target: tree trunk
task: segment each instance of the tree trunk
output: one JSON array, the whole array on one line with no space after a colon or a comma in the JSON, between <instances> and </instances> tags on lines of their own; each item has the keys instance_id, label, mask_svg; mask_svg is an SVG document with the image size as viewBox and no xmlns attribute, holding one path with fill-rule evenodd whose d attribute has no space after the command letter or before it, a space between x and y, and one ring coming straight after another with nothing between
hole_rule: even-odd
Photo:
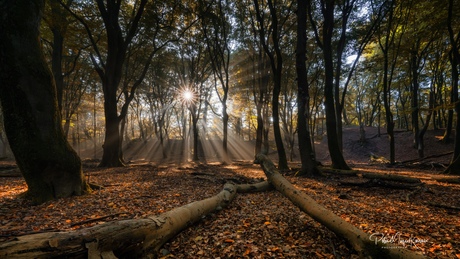
<instances>
[{"instance_id":1,"label":"tree trunk","mask_svg":"<svg viewBox=\"0 0 460 259\"><path fill-rule=\"evenodd\" d=\"M256 104L257 118L256 134L255 147L255 154L253 155L256 155L262 151L263 134L264 128L263 129L264 123L262 115L262 107L263 103L261 101Z\"/></svg>"},{"instance_id":2,"label":"tree trunk","mask_svg":"<svg viewBox=\"0 0 460 259\"><path fill-rule=\"evenodd\" d=\"M298 90L297 102L298 108L297 121L300 158L302 166L299 175L318 175L319 173L312 146L307 120L309 116L309 89L306 66L306 43L307 37L306 33L307 15L307 3L303 0L298 0L297 21L297 42L296 63Z\"/></svg>"},{"instance_id":3,"label":"tree trunk","mask_svg":"<svg viewBox=\"0 0 460 259\"><path fill-rule=\"evenodd\" d=\"M326 117L326 127L328 143L328 148L332 162L332 167L338 169L350 169L345 160L341 151L337 130L337 120L334 96L334 68L333 61L332 40L334 23L334 6L333 2L327 1L326 6L323 10L324 21L323 38L323 53L325 68L325 84L324 89Z\"/></svg>"},{"instance_id":4,"label":"tree trunk","mask_svg":"<svg viewBox=\"0 0 460 259\"><path fill-rule=\"evenodd\" d=\"M260 154L256 156L260 162L269 182L280 192L290 200L295 205L314 219L338 235L347 240L360 255L363 258L414 258L426 258L414 252L405 249L392 247L391 248L379 241L379 239L364 232L333 213L321 205L315 202L312 198L296 188L291 183L281 176L274 165L265 155Z\"/></svg>"},{"instance_id":5,"label":"tree trunk","mask_svg":"<svg viewBox=\"0 0 460 259\"><path fill-rule=\"evenodd\" d=\"M56 87L58 104L58 108L61 113L62 111L62 103L64 88L64 81L62 69L62 62L64 38L63 32L64 34L65 27L61 29L60 27L65 25L61 22L54 21L54 19L58 19L62 15L61 11L59 7L59 2L55 1L51 1L51 8L53 13L52 18L54 23L56 23L51 29L53 34L52 55L52 71L54 76Z\"/></svg>"},{"instance_id":6,"label":"tree trunk","mask_svg":"<svg viewBox=\"0 0 460 259\"><path fill-rule=\"evenodd\" d=\"M192 119L193 137L193 161L197 161L199 160L198 153L198 147L199 135L197 121L198 123L198 118L196 114L195 113L195 109L194 107L190 109L190 111L192 115Z\"/></svg>"},{"instance_id":7,"label":"tree trunk","mask_svg":"<svg viewBox=\"0 0 460 259\"><path fill-rule=\"evenodd\" d=\"M223 125L223 142L222 140L223 154L224 156L222 160L224 164L225 163L229 163L228 144L228 123L229 117L227 111L227 106L226 101L223 101L222 104L222 111L223 119L222 117ZM226 99L226 98L227 97L223 98Z\"/></svg>"},{"instance_id":8,"label":"tree trunk","mask_svg":"<svg viewBox=\"0 0 460 259\"><path fill-rule=\"evenodd\" d=\"M410 53L410 73L412 78L411 87L411 120L413 135L413 140L414 148L419 149L419 131L420 133L419 124L419 83L418 79L419 75L418 70L419 68L418 63L418 56L416 50L412 50Z\"/></svg>"},{"instance_id":9,"label":"tree trunk","mask_svg":"<svg viewBox=\"0 0 460 259\"><path fill-rule=\"evenodd\" d=\"M19 237L14 240L0 245L0 257L5 258L11 257L34 258L74 257L97 258L143 258L151 255L170 239L183 230L213 211L220 210L231 202L236 194L237 186L230 184L226 184L220 193L212 197L185 205L157 216L153 216L143 219L136 219L111 222L89 228L68 232L55 232L35 234ZM243 185L239 191L253 191L259 188L268 188L267 182L254 185Z\"/></svg>"},{"instance_id":10,"label":"tree trunk","mask_svg":"<svg viewBox=\"0 0 460 259\"><path fill-rule=\"evenodd\" d=\"M118 117L117 108L116 95L105 92L104 94L104 98L105 130L105 135L103 147L103 152L102 159L99 165L101 167L119 167L124 165L120 158L121 150L120 129L119 131L120 121Z\"/></svg>"},{"instance_id":11,"label":"tree trunk","mask_svg":"<svg viewBox=\"0 0 460 259\"><path fill-rule=\"evenodd\" d=\"M452 102L455 106L456 117L455 140L454 151L451 163L445 171L445 173L459 174L460 170L460 105L458 101L458 84L459 74L460 56L460 52L458 44L459 33L455 37L452 25L453 9L453 0L449 0L448 16L448 20L447 25L449 34L449 38L452 49L451 66L452 64L452 78L453 82L452 87Z\"/></svg>"},{"instance_id":12,"label":"tree trunk","mask_svg":"<svg viewBox=\"0 0 460 259\"><path fill-rule=\"evenodd\" d=\"M39 32L40 20L44 5L44 1L18 1L4 1L0 6L0 17L2 21L0 25L0 82L0 96L4 117L6 134L17 163L28 185L28 196L36 203L41 203L51 199L83 194L89 190L82 172L80 159L65 138L62 130L60 113L58 107L55 83L52 75L46 64L39 40Z\"/></svg>"},{"instance_id":13,"label":"tree trunk","mask_svg":"<svg viewBox=\"0 0 460 259\"><path fill-rule=\"evenodd\" d=\"M424 156L424 136L427 131L433 114L434 106L434 92L430 90L429 99L429 113L428 113L426 121L422 128L419 132L417 136L418 139L417 142L418 143L417 148L419 158L423 158Z\"/></svg>"},{"instance_id":14,"label":"tree trunk","mask_svg":"<svg viewBox=\"0 0 460 259\"><path fill-rule=\"evenodd\" d=\"M264 21L260 9L258 0L254 0L254 4L255 6L257 19L261 28L259 31L260 39L264 49L270 60L273 76L274 83L272 99L272 108L273 128L275 141L279 160L278 165L281 170L288 169L288 166L286 154L282 138L279 120L279 97L281 89L282 70L283 60L281 50L279 45L280 41L279 35L281 30L279 27L278 22L277 11L272 1L268 0L268 6L270 11L271 23L269 33L264 26ZM270 50L267 41L270 41L265 38L266 33L271 34L271 41L273 45L274 52Z\"/></svg>"}]
</instances>

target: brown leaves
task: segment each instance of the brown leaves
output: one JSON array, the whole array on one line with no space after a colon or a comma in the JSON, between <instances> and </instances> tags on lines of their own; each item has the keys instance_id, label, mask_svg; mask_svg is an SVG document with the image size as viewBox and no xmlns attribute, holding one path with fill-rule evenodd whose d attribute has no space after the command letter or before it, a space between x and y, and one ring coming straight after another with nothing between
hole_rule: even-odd
<instances>
[{"instance_id":1,"label":"brown leaves","mask_svg":"<svg viewBox=\"0 0 460 259\"><path fill-rule=\"evenodd\" d=\"M263 174L259 167L247 164L226 166L200 166L200 172L212 174L216 181L204 181L191 175L197 169L192 167L180 170L173 166L160 169L153 166L134 166L118 169L95 169L91 176L93 182L107 187L89 195L58 200L35 206L16 196L26 190L23 180L13 178L0 178L0 243L16 236L33 232L77 229L115 220L144 217L154 214L159 214L190 202L209 197L220 191L225 179L236 178L243 182L249 178L261 178ZM338 254L343 258L352 258L357 256L344 241L303 213L278 192L271 191L262 193L238 194L228 208L210 215L181 233L165 245L157 257L164 258L336 258ZM457 212L425 205L427 201L454 205L460 198L460 186L427 182L432 192L421 192L406 201L407 190L392 190L380 188L354 188L338 186L336 181L325 179L291 178L287 178L318 202L369 234L382 233L390 237L398 234L403 239L415 238L428 241L406 248L426 253L430 258L460 258L460 220ZM342 193L346 194L347 199L337 198ZM429 180L429 175L422 174Z\"/></svg>"}]
</instances>

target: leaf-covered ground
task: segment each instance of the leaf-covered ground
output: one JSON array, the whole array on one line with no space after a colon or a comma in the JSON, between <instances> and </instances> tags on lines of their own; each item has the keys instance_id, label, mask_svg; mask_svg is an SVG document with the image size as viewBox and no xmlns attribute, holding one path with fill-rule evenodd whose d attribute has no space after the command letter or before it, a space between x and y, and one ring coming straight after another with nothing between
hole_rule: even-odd
<instances>
[{"instance_id":1,"label":"leaf-covered ground","mask_svg":"<svg viewBox=\"0 0 460 259\"><path fill-rule=\"evenodd\" d=\"M21 235L46 231L62 231L79 229L114 220L140 218L153 214L158 214L176 207L217 194L227 181L242 183L258 181L265 177L260 167L247 161L224 165L217 164L178 166L173 164L156 166L152 164L132 164L126 168L101 169L86 165L85 173L91 182L104 186L102 190L96 190L90 195L57 200L34 206L18 196L26 190L25 182L19 177L0 177L0 243ZM330 175L324 178L313 179L286 176L295 186L347 221L378 238L384 237L390 243L423 253L432 258L460 258L460 219L458 210L436 207L441 204L460 208L460 185L439 183L430 179L435 171L409 171L402 169L367 166L365 170L380 173L392 173L421 178L425 186L416 190L392 189L377 187L367 188L341 185L342 177ZM229 207L210 215L169 241L159 252L158 256L166 258L357 258L356 254L346 242L302 212L275 190L261 193L238 194Z\"/></svg>"}]
</instances>

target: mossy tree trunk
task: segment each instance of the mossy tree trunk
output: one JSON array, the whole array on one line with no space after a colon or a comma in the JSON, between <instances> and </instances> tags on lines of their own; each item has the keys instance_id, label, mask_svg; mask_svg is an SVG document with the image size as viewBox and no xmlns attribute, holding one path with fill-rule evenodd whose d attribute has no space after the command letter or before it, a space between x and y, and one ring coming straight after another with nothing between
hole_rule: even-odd
<instances>
[{"instance_id":1,"label":"mossy tree trunk","mask_svg":"<svg viewBox=\"0 0 460 259\"><path fill-rule=\"evenodd\" d=\"M2 22L0 26L0 87L0 98L4 114L5 129L9 142L17 163L28 185L28 195L37 204L51 199L83 194L89 189L86 183L82 172L80 159L65 139L61 125L61 119L58 107L55 83L52 75L45 61L39 39L39 27L44 1L36 0L32 1L20 0L0 0L0 15Z\"/></svg>"}]
</instances>

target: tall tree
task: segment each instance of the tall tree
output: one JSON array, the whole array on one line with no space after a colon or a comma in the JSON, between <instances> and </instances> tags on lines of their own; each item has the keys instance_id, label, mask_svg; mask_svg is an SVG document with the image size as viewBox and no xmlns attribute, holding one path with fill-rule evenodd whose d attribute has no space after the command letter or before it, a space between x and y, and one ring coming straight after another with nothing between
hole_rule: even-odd
<instances>
[{"instance_id":1,"label":"tall tree","mask_svg":"<svg viewBox=\"0 0 460 259\"><path fill-rule=\"evenodd\" d=\"M319 4L320 4L322 19L322 34L319 33L317 24L314 20L314 16L312 6L314 2L310 0L308 6L310 21L314 31L317 44L321 49L323 53L325 80L324 90L326 119L326 126L328 142L328 147L332 162L332 167L339 169L350 169L345 160L342 153L338 137L337 118L334 95L334 65L333 46L334 28L335 24L334 13L336 5L334 0L321 0Z\"/></svg>"},{"instance_id":2,"label":"tall tree","mask_svg":"<svg viewBox=\"0 0 460 259\"><path fill-rule=\"evenodd\" d=\"M51 31L53 35L52 48L52 71L55 79L56 85L58 102L59 110L62 111L62 103L64 87L64 82L62 65L63 57L64 40L66 35L69 24L68 16L68 12L60 5L59 1L48 1L50 6L51 12L48 23ZM69 0L63 5L69 6L72 4L73 0Z\"/></svg>"},{"instance_id":3,"label":"tall tree","mask_svg":"<svg viewBox=\"0 0 460 259\"><path fill-rule=\"evenodd\" d=\"M215 8L207 8L207 12L203 14L202 21L202 26L213 71L219 82L219 84L215 83L215 90L222 106L222 125L223 138L222 142L223 154L223 161L228 162L228 125L229 117L227 109L227 103L230 83L229 82L229 71L231 51L230 47L231 33L232 33L229 19L231 7L229 1L217 0ZM218 89L217 85L221 85Z\"/></svg>"},{"instance_id":4,"label":"tall tree","mask_svg":"<svg viewBox=\"0 0 460 259\"><path fill-rule=\"evenodd\" d=\"M383 91L382 91L385 113L386 128L390 144L390 162L391 164L395 163L395 152L394 125L393 114L391 108L391 85L397 60L399 55L399 51L401 43L401 39L406 27L402 19L397 18L403 16L404 11L401 4L395 0L389 0L387 7L388 9L387 14L378 30L378 43L383 56Z\"/></svg>"},{"instance_id":5,"label":"tall tree","mask_svg":"<svg viewBox=\"0 0 460 259\"><path fill-rule=\"evenodd\" d=\"M91 56L92 62L102 82L102 87L104 95L105 135L102 158L100 166L110 167L123 166L122 157L122 140L120 132L120 123L126 115L130 104L134 97L136 90L142 82L156 53L171 41L176 39L175 31L179 27L175 23L177 18L176 11L180 5L177 1L167 2L151 2L144 0L129 2L118 0L95 0L104 30L105 40L100 40L100 34L97 39L87 21L72 11L73 16L84 25L94 51ZM128 49L137 43L143 45L138 47L146 47L143 61L143 67L137 70L137 78L128 84L121 85L123 66L126 66ZM125 100L119 112L118 107L120 99ZM124 93L125 98L119 98L120 93ZM144 40L149 38L149 44Z\"/></svg>"},{"instance_id":6,"label":"tall tree","mask_svg":"<svg viewBox=\"0 0 460 259\"><path fill-rule=\"evenodd\" d=\"M12 1L0 0L0 15L2 22L0 26L0 82L0 97L2 108L4 112L5 128L9 142L17 163L28 185L28 195L34 202L39 203L55 198L66 197L73 195L81 195L89 190L82 172L81 161L65 139L62 129L55 84L52 74L46 64L39 40L39 28L41 15L44 7L44 1L34 0L35 1L16 0Z\"/></svg>"},{"instance_id":7,"label":"tall tree","mask_svg":"<svg viewBox=\"0 0 460 259\"><path fill-rule=\"evenodd\" d=\"M281 89L282 78L283 60L280 44L280 38L282 30L282 26L290 14L291 10L290 11L291 6L289 5L287 10L282 11L286 15L280 23L279 13L278 15L280 5L277 5L277 0L267 0L268 9L270 17L269 22L269 29L267 26L267 22L265 19L265 10L261 10L261 6L258 0L254 0L257 21L258 25L259 37L264 50L269 57L273 75L274 84L272 98L272 107L273 127L276 145L279 159L278 166L280 170L284 170L288 169L287 159L280 128L279 115L279 97ZM272 47L268 46L270 42L273 46ZM262 6L265 9L267 6Z\"/></svg>"},{"instance_id":8,"label":"tall tree","mask_svg":"<svg viewBox=\"0 0 460 259\"><path fill-rule=\"evenodd\" d=\"M456 128L454 152L451 163L445 171L446 173L459 174L460 170L460 109L460 105L458 97L458 85L460 70L460 32L455 33L453 23L454 17L453 15L455 8L459 8L459 5L455 6L453 0L449 0L448 10L447 27L449 35L449 40L451 47L451 59L450 59L452 67L452 90L453 96L452 101L455 106L456 118Z\"/></svg>"},{"instance_id":9,"label":"tall tree","mask_svg":"<svg viewBox=\"0 0 460 259\"><path fill-rule=\"evenodd\" d=\"M270 83L270 64L262 46L260 39L255 15L252 0L236 1L237 12L236 15L239 27L237 31L238 37L242 43L246 53L243 54L246 58L237 61L235 67L237 67L239 72L237 74L242 75L244 80L238 80L238 83L245 82L252 88L252 95L256 108L256 131L254 155L261 153L264 142L264 132L269 130L269 128L264 128L268 123L268 118L264 117L264 111L269 109L267 107L270 97L271 88ZM268 138L265 142L265 151L268 152Z\"/></svg>"},{"instance_id":10,"label":"tall tree","mask_svg":"<svg viewBox=\"0 0 460 259\"><path fill-rule=\"evenodd\" d=\"M120 156L121 152L121 139L119 127L121 121L126 114L118 114L118 97L121 79L123 73L122 69L125 62L128 48L131 43L138 32L138 27L148 1L144 0L136 1L132 9L131 16L128 23L122 23L121 13L123 1L111 0L96 0L96 4L103 23L106 35L107 51L104 57L100 47L86 21L72 12L72 13L79 21L83 23L90 39L95 54L91 54L91 59L95 68L102 82L102 87L104 95L105 137L103 147L103 154L100 166L109 167L124 166ZM134 98L135 88L132 88L131 94L126 101L122 111L126 111L129 106L129 101Z\"/></svg>"},{"instance_id":11,"label":"tall tree","mask_svg":"<svg viewBox=\"0 0 460 259\"><path fill-rule=\"evenodd\" d=\"M298 107L297 121L298 133L298 137L300 156L302 166L300 171L300 175L308 174L309 175L315 175L319 174L317 167L311 140L309 128L307 123L309 116L309 110L310 103L309 88L307 76L306 61L306 47L307 37L306 33L307 17L307 2L303 0L297 0L297 37L296 60L297 81L298 87L297 105Z\"/></svg>"}]
</instances>

